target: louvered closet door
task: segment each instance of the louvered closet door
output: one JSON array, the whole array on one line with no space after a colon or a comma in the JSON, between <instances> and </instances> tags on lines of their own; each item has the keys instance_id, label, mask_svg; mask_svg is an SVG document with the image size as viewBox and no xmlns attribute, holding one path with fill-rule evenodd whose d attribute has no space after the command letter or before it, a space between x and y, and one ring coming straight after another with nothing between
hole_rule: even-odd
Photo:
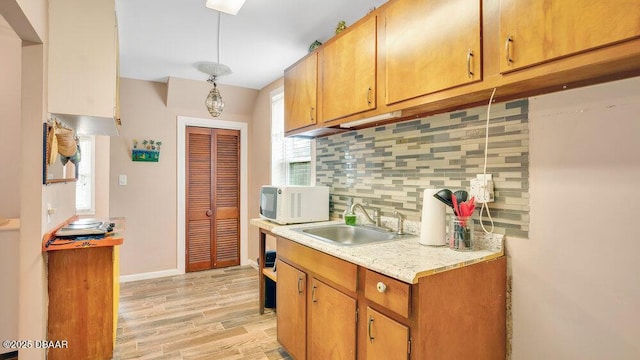
<instances>
[{"instance_id":1,"label":"louvered closet door","mask_svg":"<svg viewBox=\"0 0 640 360\"><path fill-rule=\"evenodd\" d=\"M214 162L215 166L214 177L214 196L215 216L214 267L226 267L240 264L239 243L239 211L240 147L240 134L238 130L229 130L217 129L214 134Z\"/></svg>"},{"instance_id":2,"label":"louvered closet door","mask_svg":"<svg viewBox=\"0 0 640 360\"><path fill-rule=\"evenodd\" d=\"M187 127L187 161L186 170L187 174L186 227L186 271L196 271L235 265L239 265L239 158L239 131L191 127Z\"/></svg>"}]
</instances>

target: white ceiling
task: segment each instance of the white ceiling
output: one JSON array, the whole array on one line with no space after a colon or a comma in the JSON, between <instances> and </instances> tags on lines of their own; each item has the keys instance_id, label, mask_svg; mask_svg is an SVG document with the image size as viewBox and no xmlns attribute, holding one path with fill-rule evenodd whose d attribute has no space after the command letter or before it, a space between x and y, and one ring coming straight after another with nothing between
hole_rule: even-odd
<instances>
[{"instance_id":1,"label":"white ceiling","mask_svg":"<svg viewBox=\"0 0 640 360\"><path fill-rule=\"evenodd\" d=\"M364 16L373 8L382 5L387 0L247 0L236 16L221 13L220 62L230 67L234 73L219 78L217 83L256 89L260 89L283 75L283 70L305 55L310 45L316 40L323 42L334 36L336 26L340 20L345 20L348 26ZM120 76L128 78L165 82L169 76L204 81L209 77L194 68L197 62L217 62L218 12L205 7L206 0L115 0L119 31L120 59Z\"/></svg>"}]
</instances>

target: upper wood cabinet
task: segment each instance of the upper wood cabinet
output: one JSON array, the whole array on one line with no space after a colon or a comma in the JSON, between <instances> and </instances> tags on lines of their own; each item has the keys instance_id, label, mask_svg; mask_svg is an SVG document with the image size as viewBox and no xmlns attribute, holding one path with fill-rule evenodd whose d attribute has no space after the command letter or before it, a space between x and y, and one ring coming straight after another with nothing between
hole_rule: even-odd
<instances>
[{"instance_id":1,"label":"upper wood cabinet","mask_svg":"<svg viewBox=\"0 0 640 360\"><path fill-rule=\"evenodd\" d=\"M285 71L285 128L288 135L324 136L342 130L336 125L364 120L358 128L376 126L378 115L401 112L395 121L473 106L488 101L492 89L497 88L496 99L502 101L635 76L640 72L640 7L637 0L588 1L572 0L557 1L541 0L390 0L335 38L328 41L322 48Z\"/></svg>"},{"instance_id":2,"label":"upper wood cabinet","mask_svg":"<svg viewBox=\"0 0 640 360\"><path fill-rule=\"evenodd\" d=\"M391 2L386 10L384 50L386 55L385 73L387 105L449 88L481 80L481 9L479 0L399 0Z\"/></svg>"},{"instance_id":3,"label":"upper wood cabinet","mask_svg":"<svg viewBox=\"0 0 640 360\"><path fill-rule=\"evenodd\" d=\"M365 21L347 30L333 41L323 46L322 67L322 115L324 123L346 116L376 108L376 52L377 30L377 16L372 16Z\"/></svg>"},{"instance_id":4,"label":"upper wood cabinet","mask_svg":"<svg viewBox=\"0 0 640 360\"><path fill-rule=\"evenodd\" d=\"M501 50L500 69L503 73L622 41L640 36L640 5L637 0L586 1L578 0L549 1L544 0L500 0L500 38L502 42Z\"/></svg>"},{"instance_id":5,"label":"upper wood cabinet","mask_svg":"<svg viewBox=\"0 0 640 360\"><path fill-rule=\"evenodd\" d=\"M318 52L316 51L301 60L286 70L284 74L284 87L285 115L284 113L285 132L313 125L317 123L317 85L318 63Z\"/></svg>"},{"instance_id":6,"label":"upper wood cabinet","mask_svg":"<svg viewBox=\"0 0 640 360\"><path fill-rule=\"evenodd\" d=\"M48 92L48 109L50 113L69 114L113 119L115 115L117 71L115 0L49 0Z\"/></svg>"}]
</instances>

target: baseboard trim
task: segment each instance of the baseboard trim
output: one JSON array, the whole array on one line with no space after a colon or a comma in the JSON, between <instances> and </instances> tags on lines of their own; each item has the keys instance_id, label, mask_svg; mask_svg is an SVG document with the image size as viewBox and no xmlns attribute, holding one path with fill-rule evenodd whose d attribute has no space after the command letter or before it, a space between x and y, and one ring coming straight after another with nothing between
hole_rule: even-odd
<instances>
[{"instance_id":1,"label":"baseboard trim","mask_svg":"<svg viewBox=\"0 0 640 360\"><path fill-rule=\"evenodd\" d=\"M152 279L165 277L179 275L184 274L176 269L166 270L153 272L141 273L139 274L123 275L119 277L120 283L124 283L134 281Z\"/></svg>"},{"instance_id":2,"label":"baseboard trim","mask_svg":"<svg viewBox=\"0 0 640 360\"><path fill-rule=\"evenodd\" d=\"M249 259L247 261L247 265L251 266L257 270L258 268L258 263L256 261Z\"/></svg>"},{"instance_id":3,"label":"baseboard trim","mask_svg":"<svg viewBox=\"0 0 640 360\"><path fill-rule=\"evenodd\" d=\"M185 274L177 269L170 269L172 270L167 270L152 272L143 273L127 275L123 275L119 277L120 283L124 283L134 281L152 279L173 276ZM258 269L258 264L255 260L247 259L240 265L247 265L251 266L256 269Z\"/></svg>"}]
</instances>

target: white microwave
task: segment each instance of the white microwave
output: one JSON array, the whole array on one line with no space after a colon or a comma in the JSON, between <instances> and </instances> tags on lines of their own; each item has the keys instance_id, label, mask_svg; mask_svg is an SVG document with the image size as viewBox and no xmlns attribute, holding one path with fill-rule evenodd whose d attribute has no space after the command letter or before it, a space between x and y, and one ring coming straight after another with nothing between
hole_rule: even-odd
<instances>
[{"instance_id":1,"label":"white microwave","mask_svg":"<svg viewBox=\"0 0 640 360\"><path fill-rule=\"evenodd\" d=\"M281 224L289 224L321 221L325 221L329 220L329 188L325 186L275 186L263 185L260 190L260 217Z\"/></svg>"}]
</instances>

